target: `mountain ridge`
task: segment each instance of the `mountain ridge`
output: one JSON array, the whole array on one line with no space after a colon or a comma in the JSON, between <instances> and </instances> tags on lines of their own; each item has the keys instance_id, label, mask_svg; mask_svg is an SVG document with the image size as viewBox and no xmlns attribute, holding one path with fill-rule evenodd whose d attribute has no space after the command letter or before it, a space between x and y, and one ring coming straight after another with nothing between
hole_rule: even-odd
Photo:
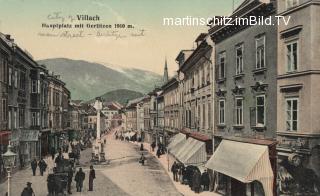
<instances>
[{"instance_id":1,"label":"mountain ridge","mask_svg":"<svg viewBox=\"0 0 320 196\"><path fill-rule=\"evenodd\" d=\"M161 75L148 71L135 68L122 68L123 72L118 71L102 64L83 60L76 60L65 58L52 58L50 59L46 59L38 60L38 63L43 64L47 67L49 71L61 76L61 80L65 82L67 87L71 92L72 99L81 99L87 101L111 91L122 89L130 89L130 90L142 93L146 93L151 90L157 85L161 83Z\"/></svg>"}]
</instances>

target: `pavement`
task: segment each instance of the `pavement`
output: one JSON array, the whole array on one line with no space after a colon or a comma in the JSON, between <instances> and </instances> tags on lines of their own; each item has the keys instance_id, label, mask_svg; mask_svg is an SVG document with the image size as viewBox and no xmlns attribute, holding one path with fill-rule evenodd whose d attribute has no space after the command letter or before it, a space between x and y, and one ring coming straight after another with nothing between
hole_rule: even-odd
<instances>
[{"instance_id":1,"label":"pavement","mask_svg":"<svg viewBox=\"0 0 320 196\"><path fill-rule=\"evenodd\" d=\"M88 192L88 179L91 154L91 149L87 149L81 152L80 166L82 167L86 175L83 192L79 193L75 191L75 181L72 185L72 195L79 196L79 195L98 196L131 196L160 196L164 195L169 196L177 196L182 195L176 188L165 170L156 157L146 151L145 153L146 159L145 167L138 163L141 153L138 146L129 142L115 140L111 135L107 135L107 143L104 150L109 164L103 165L95 165L94 167L96 171L96 178L94 182L94 192ZM50 156L44 159L48 163L48 168L43 177L39 175L39 170L37 170L37 175L33 177L30 167L19 171L14 174L11 181L11 196L19 196L28 181L32 183L32 187L36 196L47 196L47 177L48 173L54 165L54 163ZM6 195L7 187L7 183L6 181L0 184L0 196Z\"/></svg>"},{"instance_id":2,"label":"pavement","mask_svg":"<svg viewBox=\"0 0 320 196\"><path fill-rule=\"evenodd\" d=\"M145 149L153 156L157 159L164 169L172 182L176 188L182 195L189 196L195 195L196 196L220 196L220 194L213 192L205 191L198 193L193 192L189 187L188 185L184 185L179 182L174 181L172 172L170 171L171 167L175 160L175 158L169 155L167 157L167 154L159 156L161 157L159 158L157 158L156 154L157 148L155 148L154 152L152 152L151 147L149 143L143 143ZM141 143L137 142L131 142L134 144L140 147Z\"/></svg>"}]
</instances>

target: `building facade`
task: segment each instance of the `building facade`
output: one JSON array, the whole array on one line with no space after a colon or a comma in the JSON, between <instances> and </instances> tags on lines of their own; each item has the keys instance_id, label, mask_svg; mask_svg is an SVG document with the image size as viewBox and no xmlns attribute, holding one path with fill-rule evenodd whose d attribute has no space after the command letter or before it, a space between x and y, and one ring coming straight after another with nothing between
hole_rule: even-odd
<instances>
[{"instance_id":1,"label":"building facade","mask_svg":"<svg viewBox=\"0 0 320 196\"><path fill-rule=\"evenodd\" d=\"M49 140L49 148L53 148L57 151L63 144L63 142L66 137L64 130L68 125L68 104L70 96L70 92L66 89L65 84L61 79L59 75L49 74L48 77L48 122L49 128L51 132Z\"/></svg>"},{"instance_id":2,"label":"building facade","mask_svg":"<svg viewBox=\"0 0 320 196\"><path fill-rule=\"evenodd\" d=\"M8 36L4 35L0 33L0 117L0 152L1 156L5 151L6 153L6 148L9 142L10 137L10 133L8 130L8 71L9 65L12 61L12 48L10 40L7 40ZM0 155L0 178L5 175L5 172L2 163L2 159Z\"/></svg>"},{"instance_id":3,"label":"building facade","mask_svg":"<svg viewBox=\"0 0 320 196\"><path fill-rule=\"evenodd\" d=\"M195 42L196 48L193 50L182 50L178 55L176 59L179 66L178 73L179 86L178 91L180 95L179 101L182 107L180 108L181 132L187 135L187 137L191 136L192 138L205 145L206 156L209 157L213 151L213 117L213 87L214 89L213 80L213 67L214 59L212 42L206 33L202 33L196 38Z\"/></svg>"},{"instance_id":4,"label":"building facade","mask_svg":"<svg viewBox=\"0 0 320 196\"><path fill-rule=\"evenodd\" d=\"M180 123L179 102L179 93L178 88L179 84L176 77L172 77L167 83L162 86L163 91L164 103L164 127L165 135L167 142L176 134L178 133L181 127Z\"/></svg>"},{"instance_id":5,"label":"building facade","mask_svg":"<svg viewBox=\"0 0 320 196\"><path fill-rule=\"evenodd\" d=\"M279 182L278 186L280 194L304 194L317 195L320 191L320 140L319 101L318 97L320 77L320 59L319 55L320 33L319 23L320 17L320 5L319 1L305 0L289 1L277 1L278 15L283 16L287 19L290 17L290 22L286 25L282 20L278 28L278 58L277 90L278 94L277 99L277 114L278 118L277 122L278 158L279 166L278 170ZM283 178L284 175L289 176L289 178ZM289 186L283 186L289 183Z\"/></svg>"},{"instance_id":6,"label":"building facade","mask_svg":"<svg viewBox=\"0 0 320 196\"><path fill-rule=\"evenodd\" d=\"M144 121L144 128L142 134L142 141L149 143L153 142L152 141L151 123L150 118L150 97L149 95L142 101L144 114L143 113Z\"/></svg>"},{"instance_id":7,"label":"building facade","mask_svg":"<svg viewBox=\"0 0 320 196\"><path fill-rule=\"evenodd\" d=\"M218 25L210 28L209 33L215 44L215 92L214 96L215 111L214 115L215 123L214 140L215 152L208 166L216 172L218 177L217 190L222 194L232 195L236 194L243 195L249 194L254 195L270 195L275 194L276 170L276 163L275 134L277 118L276 112L277 108L276 100L277 94L276 88L277 58L277 26L260 25L252 26L241 25L228 26ZM245 1L232 13L231 18L236 16L245 18L251 16L258 17L260 16L271 17L272 22L276 22L275 18L276 6L275 2L265 3L262 1ZM252 164L264 164L265 169L263 178L256 177L255 181L250 183L240 178L235 173L223 171L223 164L229 164L233 171L242 170L245 165ZM249 159L237 165L232 165L233 162L232 157L244 157L240 149L248 149L247 154L252 153L250 157L257 157L261 156L263 151L266 157L264 163L257 163ZM219 164L219 157L228 152L231 158L226 158L224 163ZM249 150L262 148L253 152ZM258 171L250 171L252 175ZM264 182L266 178L269 182Z\"/></svg>"}]
</instances>

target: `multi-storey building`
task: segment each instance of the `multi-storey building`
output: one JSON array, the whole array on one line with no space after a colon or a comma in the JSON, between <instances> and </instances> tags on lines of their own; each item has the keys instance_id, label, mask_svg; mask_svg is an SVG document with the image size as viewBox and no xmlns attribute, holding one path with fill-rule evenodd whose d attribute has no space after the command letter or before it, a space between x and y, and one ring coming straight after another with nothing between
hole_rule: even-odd
<instances>
[{"instance_id":1,"label":"multi-storey building","mask_svg":"<svg viewBox=\"0 0 320 196\"><path fill-rule=\"evenodd\" d=\"M155 102L156 100L156 123L154 126L154 133L155 131L157 143L166 145L167 144L165 139L164 124L164 102L163 91L161 90L162 91L157 92L157 96Z\"/></svg>"},{"instance_id":2,"label":"multi-storey building","mask_svg":"<svg viewBox=\"0 0 320 196\"><path fill-rule=\"evenodd\" d=\"M148 137L150 138L150 142L156 142L157 145L159 142L157 135L156 127L158 127L157 122L158 124L158 107L157 98L161 92L160 88L156 88L151 92L147 94L150 96L150 104L148 104L149 106L150 127Z\"/></svg>"},{"instance_id":3,"label":"multi-storey building","mask_svg":"<svg viewBox=\"0 0 320 196\"><path fill-rule=\"evenodd\" d=\"M40 155L43 156L47 155L49 151L49 138L50 130L48 127L48 81L47 79L48 71L44 65L39 65L37 64L35 68L30 71L31 86L30 99L31 126L30 124L31 130L37 130L40 134L40 140L39 145L40 151Z\"/></svg>"},{"instance_id":4,"label":"multi-storey building","mask_svg":"<svg viewBox=\"0 0 320 196\"><path fill-rule=\"evenodd\" d=\"M7 147L9 141L10 133L8 130L8 76L8 69L9 65L12 60L12 43L7 39L9 37L0 33L0 154L3 154L6 150L6 145ZM1 156L0 157L0 179L5 173L4 168L3 168Z\"/></svg>"},{"instance_id":5,"label":"multi-storey building","mask_svg":"<svg viewBox=\"0 0 320 196\"><path fill-rule=\"evenodd\" d=\"M142 133L144 130L144 111L143 102L144 98L139 102L137 104L137 137L138 141L142 141Z\"/></svg>"},{"instance_id":6,"label":"multi-storey building","mask_svg":"<svg viewBox=\"0 0 320 196\"><path fill-rule=\"evenodd\" d=\"M115 102L108 102L103 104L104 106L102 110L101 109L102 113L106 116L106 128L111 128L114 120L115 121L117 120L113 117L116 116L118 113L119 115L119 110L120 110L122 106L119 103Z\"/></svg>"},{"instance_id":7,"label":"multi-storey building","mask_svg":"<svg viewBox=\"0 0 320 196\"><path fill-rule=\"evenodd\" d=\"M125 110L126 116L126 130L127 132L132 131L134 132L137 131L137 111L136 107L138 102L138 100L137 99L129 101L127 105L126 106Z\"/></svg>"},{"instance_id":8,"label":"multi-storey building","mask_svg":"<svg viewBox=\"0 0 320 196\"><path fill-rule=\"evenodd\" d=\"M82 113L83 115L81 108L81 101L79 100L71 100L69 104L68 115L68 127L67 125L68 131L67 129L70 142L71 141L78 138L79 135L81 135L81 131L83 130L82 124L83 126L83 122Z\"/></svg>"},{"instance_id":9,"label":"multi-storey building","mask_svg":"<svg viewBox=\"0 0 320 196\"><path fill-rule=\"evenodd\" d=\"M165 136L167 142L173 136L178 133L181 128L179 118L180 120L179 107L179 97L178 86L179 84L176 78L177 77L172 77L167 83L162 86L163 91L164 103L164 124Z\"/></svg>"},{"instance_id":10,"label":"multi-storey building","mask_svg":"<svg viewBox=\"0 0 320 196\"><path fill-rule=\"evenodd\" d=\"M214 114L215 124L214 137L215 151L207 166L218 173L218 192L228 195L244 195L248 194L255 195L275 195L276 161L275 136L277 117L277 106L276 102L277 92L276 88L277 58L277 27L274 25L250 25L218 25L210 28L209 33L215 44L215 93L214 101L216 110ZM271 17L271 22L276 23L276 18L274 17L276 10L276 5L274 1L267 3L263 1L244 1L232 14L230 17L239 17L245 19L249 17ZM248 165L252 165L249 169L244 170Z\"/></svg>"},{"instance_id":11,"label":"multi-storey building","mask_svg":"<svg viewBox=\"0 0 320 196\"><path fill-rule=\"evenodd\" d=\"M151 130L150 113L150 96L146 96L146 98L142 101L144 114L143 113L144 121L144 128L141 135L142 139L142 141L144 141L148 143L151 143L152 141L151 137L152 133Z\"/></svg>"},{"instance_id":12,"label":"multi-storey building","mask_svg":"<svg viewBox=\"0 0 320 196\"><path fill-rule=\"evenodd\" d=\"M36 74L41 67L35 62L30 54L16 45L15 45L13 40L8 36L7 39L14 45L13 50L11 63L8 68L8 129L11 130L11 143L14 147L14 150L17 154L17 165L21 167L28 163L31 159L40 157L41 146L39 138L40 132L40 113L35 115L35 111L40 112L40 108L33 106L38 106L40 100L33 101L34 92L31 90L35 90L33 84Z\"/></svg>"},{"instance_id":13,"label":"multi-storey building","mask_svg":"<svg viewBox=\"0 0 320 196\"><path fill-rule=\"evenodd\" d=\"M70 92L66 89L65 84L60 78L60 76L58 75L49 74L47 78L48 78L48 106L49 104L48 113L48 119L49 129L51 130L51 134L49 140L50 148L54 148L56 150L60 148L63 144L64 139L67 139L63 129L67 127L68 119L68 104L70 97Z\"/></svg>"},{"instance_id":14,"label":"multi-storey building","mask_svg":"<svg viewBox=\"0 0 320 196\"><path fill-rule=\"evenodd\" d=\"M195 39L196 48L193 50L182 50L178 55L176 59L179 66L178 75L179 84L177 88L178 99L175 101L181 105L176 107L180 113L179 119L181 124L181 132L185 134L187 138L193 138L187 141L191 143L185 146L194 146L193 150L189 152L185 152L190 159L180 160L182 157L172 151L171 152L179 161L184 162L191 162L196 165L203 165L207 160L213 151L212 143L213 121L213 114L212 116L213 108L212 99L213 84L212 86L213 76L212 72L213 64L213 47L207 34L202 33ZM195 154L201 154L196 158Z\"/></svg>"},{"instance_id":15,"label":"multi-storey building","mask_svg":"<svg viewBox=\"0 0 320 196\"><path fill-rule=\"evenodd\" d=\"M279 163L278 171L279 181L279 194L298 195L316 195L320 194L320 125L319 103L320 63L319 49L320 39L320 30L319 26L320 16L320 2L315 0L287 0L285 1L277 1L278 15L284 17L288 21L287 25L282 19L278 29L278 62L277 87L276 89L278 94L277 99L277 139L279 143L277 147ZM284 179L283 176L289 176Z\"/></svg>"}]
</instances>

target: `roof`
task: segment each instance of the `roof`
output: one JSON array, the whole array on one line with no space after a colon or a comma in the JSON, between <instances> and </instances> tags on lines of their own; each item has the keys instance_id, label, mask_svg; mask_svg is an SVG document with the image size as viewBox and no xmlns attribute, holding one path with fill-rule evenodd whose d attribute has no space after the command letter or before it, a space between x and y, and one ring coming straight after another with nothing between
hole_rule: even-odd
<instances>
[{"instance_id":1,"label":"roof","mask_svg":"<svg viewBox=\"0 0 320 196\"><path fill-rule=\"evenodd\" d=\"M202 41L205 39L208 34L209 33L200 33L200 35L196 38L195 42Z\"/></svg>"},{"instance_id":2,"label":"roof","mask_svg":"<svg viewBox=\"0 0 320 196\"><path fill-rule=\"evenodd\" d=\"M135 107L139 102L143 100L146 96L142 96L144 97L140 97L135 99L129 100L126 106L126 108L133 107Z\"/></svg>"}]
</instances>

